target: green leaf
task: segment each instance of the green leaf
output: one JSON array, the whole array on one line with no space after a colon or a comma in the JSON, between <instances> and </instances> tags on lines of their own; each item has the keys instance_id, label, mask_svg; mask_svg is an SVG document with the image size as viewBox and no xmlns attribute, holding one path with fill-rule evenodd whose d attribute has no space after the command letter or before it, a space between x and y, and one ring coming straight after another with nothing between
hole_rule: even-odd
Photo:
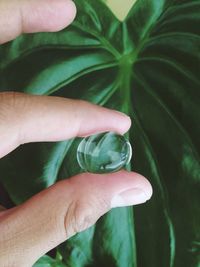
<instances>
[{"instance_id":1,"label":"green leaf","mask_svg":"<svg viewBox=\"0 0 200 267\"><path fill-rule=\"evenodd\" d=\"M46 256L44 256L35 263L33 267L65 267L65 265L61 262L59 260L55 260L50 257L45 255Z\"/></svg>"},{"instance_id":2,"label":"green leaf","mask_svg":"<svg viewBox=\"0 0 200 267\"><path fill-rule=\"evenodd\" d=\"M133 208L115 209L100 219L95 226L86 231L75 236L58 248L66 266L87 267L132 267L139 266L146 267L199 266L200 218L199 202L200 178L200 145L199 141L200 131L199 123L200 117L199 63L200 57L200 0L138 0L124 21L120 22L102 1L84 0L76 0L79 15L73 25L59 33L45 33L22 36L0 48L0 90L12 90L38 94L53 95L83 99L125 112L131 116L133 123L129 136L134 150L132 169L148 177L153 186L154 192L153 199L144 205ZM17 204L59 180L74 175L80 171L74 163L77 139L64 142L54 143L28 144L18 149L0 161L1 180L11 197Z\"/></svg>"}]
</instances>

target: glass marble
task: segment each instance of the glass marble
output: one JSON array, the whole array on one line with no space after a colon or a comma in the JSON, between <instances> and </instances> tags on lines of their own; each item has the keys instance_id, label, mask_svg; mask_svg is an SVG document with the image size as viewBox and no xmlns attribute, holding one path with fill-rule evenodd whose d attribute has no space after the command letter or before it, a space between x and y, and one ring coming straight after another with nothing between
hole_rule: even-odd
<instances>
[{"instance_id":1,"label":"glass marble","mask_svg":"<svg viewBox=\"0 0 200 267\"><path fill-rule=\"evenodd\" d=\"M83 139L80 143L77 150L77 159L78 163L82 170L86 172L97 173L108 173L115 172L121 169L127 165L130 161L132 156L132 149L130 144L128 140L124 136L117 134L113 132L106 132L108 133L103 133L90 136Z\"/></svg>"}]
</instances>

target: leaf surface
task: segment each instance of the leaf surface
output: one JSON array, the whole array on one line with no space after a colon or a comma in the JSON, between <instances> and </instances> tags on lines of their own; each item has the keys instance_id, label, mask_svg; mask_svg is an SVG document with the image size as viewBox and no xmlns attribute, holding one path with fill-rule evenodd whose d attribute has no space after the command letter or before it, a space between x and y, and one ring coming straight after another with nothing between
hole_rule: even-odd
<instances>
[{"instance_id":1,"label":"leaf surface","mask_svg":"<svg viewBox=\"0 0 200 267\"><path fill-rule=\"evenodd\" d=\"M0 89L22 91L35 94L54 95L73 98L79 98L122 111L130 115L133 123L129 136L134 150L132 164L132 169L148 177L153 186L154 192L152 200L146 204L133 209L129 208L115 209L100 219L94 227L74 237L58 248L63 258L63 262L66 266L87 267L132 267L139 266L146 267L199 266L200 219L199 200L200 178L199 143L200 129L199 125L200 115L199 65L200 49L200 1L179 0L138 0L132 8L124 21L120 22L101 1L85 0L76 0L79 15L73 25L59 33L46 33L21 36L14 41L0 48L0 78ZM59 180L70 177L80 171L74 162L78 140L71 140L60 143L51 143L29 144L19 148L0 162L1 180L15 203L20 203L29 197Z\"/></svg>"}]
</instances>

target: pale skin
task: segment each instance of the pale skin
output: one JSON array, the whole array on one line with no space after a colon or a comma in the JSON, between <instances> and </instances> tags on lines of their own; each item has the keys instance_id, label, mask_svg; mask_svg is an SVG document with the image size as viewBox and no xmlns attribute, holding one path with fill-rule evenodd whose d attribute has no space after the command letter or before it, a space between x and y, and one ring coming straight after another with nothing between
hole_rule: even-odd
<instances>
[{"instance_id":1,"label":"pale skin","mask_svg":"<svg viewBox=\"0 0 200 267\"><path fill-rule=\"evenodd\" d=\"M10 210L3 209L0 214L0 267L30 267L43 255L73 235L86 229L91 226L104 214L112 208L139 204L147 201L152 196L152 188L148 180L139 174L133 172L121 171L116 173L100 175L85 173L60 182L41 192L22 204ZM11 93L1 92L0 97L0 159L24 143L48 141L59 141L78 136L85 136L106 131L114 131L122 135L130 129L131 122L129 117L116 111L97 106L87 102L56 97L38 96L32 96L19 93ZM45 31L58 31L69 25L75 17L76 11L74 3L69 0L0 0L0 43L2 44L15 38L22 33Z\"/></svg>"}]
</instances>

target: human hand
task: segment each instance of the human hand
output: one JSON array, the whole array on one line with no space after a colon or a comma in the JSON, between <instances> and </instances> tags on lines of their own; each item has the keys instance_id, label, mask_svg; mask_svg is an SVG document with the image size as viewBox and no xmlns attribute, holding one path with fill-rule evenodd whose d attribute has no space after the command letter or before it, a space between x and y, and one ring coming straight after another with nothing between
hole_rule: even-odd
<instances>
[{"instance_id":1,"label":"human hand","mask_svg":"<svg viewBox=\"0 0 200 267\"><path fill-rule=\"evenodd\" d=\"M152 189L148 181L140 175L132 172L121 171L117 173L101 175L84 173L66 180L61 181L36 195L24 203L12 209L0 212L0 266L7 267L31 266L44 254L78 232L82 231L95 223L97 219L112 208L143 203L151 197ZM78 136L83 136L106 131L113 131L123 134L130 128L130 119L126 116L117 112L82 101L43 96L34 96L18 93L0 93L0 158L4 156L20 145L31 142L52 141L59 141ZM67 0L40 0L37 8L37 0L14 0L10 2L6 0L0 0L0 43L11 40L22 32L33 32L41 30L58 30L70 23L75 15L75 8L72 2ZM51 22L47 19L51 16Z\"/></svg>"},{"instance_id":2,"label":"human hand","mask_svg":"<svg viewBox=\"0 0 200 267\"><path fill-rule=\"evenodd\" d=\"M126 206L143 203L151 197L152 191L150 184L145 178L138 174L131 172L121 171L117 173L100 175L84 173L76 176L70 179L61 181L36 195L26 202L19 206L0 213L0 266L18 266L16 267L30 266L41 256L73 235L89 227L96 222L98 218L111 209L115 207ZM123 134L130 128L130 120L127 116L112 110L109 110L83 101L66 99L57 97L37 96L31 96L19 93L0 93L0 157L2 157L14 149L21 144L38 141L55 141L62 140L78 136L85 136L99 132L110 131L114 131Z\"/></svg>"}]
</instances>

